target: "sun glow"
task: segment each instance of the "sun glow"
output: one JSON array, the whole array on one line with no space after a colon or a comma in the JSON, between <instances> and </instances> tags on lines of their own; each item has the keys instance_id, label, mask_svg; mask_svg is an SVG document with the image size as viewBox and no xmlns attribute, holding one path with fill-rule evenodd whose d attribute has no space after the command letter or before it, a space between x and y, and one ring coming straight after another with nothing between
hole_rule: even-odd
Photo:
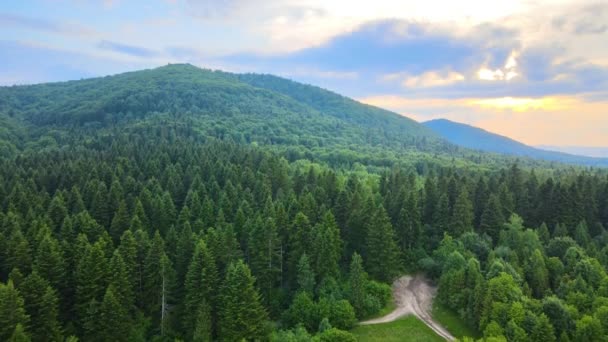
<instances>
[{"instance_id":1,"label":"sun glow","mask_svg":"<svg viewBox=\"0 0 608 342\"><path fill-rule=\"evenodd\" d=\"M563 103L563 99L559 102L557 98L550 97L540 98L529 98L507 97L501 97L503 98L481 99L477 99L469 101L468 105L478 106L484 108L490 108L508 110L512 110L518 112L522 112L532 110L555 110L565 108L568 103Z\"/></svg>"}]
</instances>

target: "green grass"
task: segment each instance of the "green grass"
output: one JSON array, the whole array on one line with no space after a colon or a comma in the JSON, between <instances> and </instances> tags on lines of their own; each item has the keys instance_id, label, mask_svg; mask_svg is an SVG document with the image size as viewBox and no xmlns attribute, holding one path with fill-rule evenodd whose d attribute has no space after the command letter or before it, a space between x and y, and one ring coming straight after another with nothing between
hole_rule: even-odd
<instances>
[{"instance_id":1,"label":"green grass","mask_svg":"<svg viewBox=\"0 0 608 342\"><path fill-rule=\"evenodd\" d=\"M480 334L477 329L461 319L458 314L436 302L435 302L433 306L432 316L434 320L435 320L448 330L451 334L457 338L461 338L465 336L472 337L480 337Z\"/></svg>"},{"instance_id":2,"label":"green grass","mask_svg":"<svg viewBox=\"0 0 608 342\"><path fill-rule=\"evenodd\" d=\"M388 342L408 341L425 342L444 342L444 339L439 336L422 322L413 316L408 316L390 323L372 325L358 326L351 331L356 337L358 342L373 342L377 341Z\"/></svg>"}]
</instances>

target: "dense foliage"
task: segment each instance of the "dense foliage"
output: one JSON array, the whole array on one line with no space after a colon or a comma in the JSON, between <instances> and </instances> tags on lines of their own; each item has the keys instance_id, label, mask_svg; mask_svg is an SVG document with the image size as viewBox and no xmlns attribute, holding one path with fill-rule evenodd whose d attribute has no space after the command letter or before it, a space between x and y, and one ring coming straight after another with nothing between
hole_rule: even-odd
<instances>
[{"instance_id":1,"label":"dense foliage","mask_svg":"<svg viewBox=\"0 0 608 342\"><path fill-rule=\"evenodd\" d=\"M321 102L322 90L293 84L280 89L271 76L233 75L206 71L195 77L187 67L173 67L100 79L29 87L1 88L3 121L15 130L0 131L3 143L0 170L0 340L61 341L65 339L93 341L193 340L354 341L349 331L357 321L375 314L390 301L390 281L404 272L424 271L439 283L438 299L477 326L489 338L516 340L598 340L608 335L608 231L608 175L602 170L531 168L508 164L510 160L463 151L460 159L452 161L440 141L407 132L409 121L379 137L379 144L360 142L346 154L327 153L366 138L365 127L391 127L391 120L406 120L367 107L351 117L339 118L340 105L357 107L348 100ZM299 101L313 101L314 105L265 114L264 110L300 106ZM398 144L415 149L417 144L425 145L421 152L404 152ZM285 93L312 91L296 101ZM274 138L299 139L291 143L273 145ZM314 136L317 148L297 145ZM180 111L198 104L210 101L187 115ZM372 151L388 151L389 158L374 156ZM265 81L274 84L268 91L260 88ZM233 107L248 114L226 113ZM394 134L408 137L393 142ZM183 99L192 90L192 99Z\"/></svg>"}]
</instances>

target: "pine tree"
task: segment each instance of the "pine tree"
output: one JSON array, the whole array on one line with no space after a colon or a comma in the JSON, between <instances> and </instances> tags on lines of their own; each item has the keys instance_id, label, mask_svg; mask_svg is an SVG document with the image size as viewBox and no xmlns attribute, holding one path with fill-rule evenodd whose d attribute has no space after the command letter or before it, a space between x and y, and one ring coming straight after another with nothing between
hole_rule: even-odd
<instances>
[{"instance_id":1,"label":"pine tree","mask_svg":"<svg viewBox=\"0 0 608 342\"><path fill-rule=\"evenodd\" d=\"M526 273L525 271L526 278L532 290L532 292L535 298L543 298L546 292L549 288L549 277L547 269L545 263L544 258L540 250L536 249L532 254L526 268Z\"/></svg>"},{"instance_id":2,"label":"pine tree","mask_svg":"<svg viewBox=\"0 0 608 342\"><path fill-rule=\"evenodd\" d=\"M352 257L349 274L349 300L355 310L357 317L362 318L365 314L366 287L367 281L367 275L363 267L363 260L359 254L355 253Z\"/></svg>"},{"instance_id":3,"label":"pine tree","mask_svg":"<svg viewBox=\"0 0 608 342\"><path fill-rule=\"evenodd\" d=\"M433 218L433 239L438 240L444 233L449 231L450 223L450 215L449 200L447 194L442 194L439 198Z\"/></svg>"},{"instance_id":4,"label":"pine tree","mask_svg":"<svg viewBox=\"0 0 608 342\"><path fill-rule=\"evenodd\" d=\"M267 336L266 325L267 314L260 302L260 296L254 286L255 279L246 264L241 260L229 265L222 288L220 311L219 330L219 339L223 341L232 341L264 339Z\"/></svg>"},{"instance_id":5,"label":"pine tree","mask_svg":"<svg viewBox=\"0 0 608 342\"><path fill-rule=\"evenodd\" d=\"M179 239L177 245L177 253L176 260L175 264L177 280L179 284L183 283L186 276L191 259L194 252L195 246L196 241L193 235L190 224L187 221L183 226L182 230L179 234Z\"/></svg>"},{"instance_id":6,"label":"pine tree","mask_svg":"<svg viewBox=\"0 0 608 342\"><path fill-rule=\"evenodd\" d=\"M20 323L16 325L12 335L11 336L8 340L8 342L30 342L31 340L29 336L25 331L24 326Z\"/></svg>"},{"instance_id":7,"label":"pine tree","mask_svg":"<svg viewBox=\"0 0 608 342\"><path fill-rule=\"evenodd\" d=\"M38 272L38 274L47 280L53 288L59 291L63 291L66 278L66 266L62 250L57 240L50 235L46 235L41 241L38 247L35 262L33 269Z\"/></svg>"},{"instance_id":8,"label":"pine tree","mask_svg":"<svg viewBox=\"0 0 608 342\"><path fill-rule=\"evenodd\" d=\"M144 277L143 292L145 300L144 305L145 312L153 318L153 323L160 328L160 333L163 337L167 327L171 296L175 279L174 271L171 263L164 250L164 244L158 230L153 238L144 263Z\"/></svg>"},{"instance_id":9,"label":"pine tree","mask_svg":"<svg viewBox=\"0 0 608 342\"><path fill-rule=\"evenodd\" d=\"M199 316L191 314L199 312L211 315L215 312L216 295L214 291L218 288L219 283L216 265L213 257L208 250L204 240L199 240L195 248L185 279L184 315L183 319L186 336L192 336L197 327ZM210 331L213 332L213 326Z\"/></svg>"},{"instance_id":10,"label":"pine tree","mask_svg":"<svg viewBox=\"0 0 608 342\"><path fill-rule=\"evenodd\" d=\"M48 211L48 215L52 223L52 230L57 232L63 223L64 219L68 216L68 211L65 204L63 197L61 193L57 193L53 198L49 206Z\"/></svg>"},{"instance_id":11,"label":"pine tree","mask_svg":"<svg viewBox=\"0 0 608 342\"><path fill-rule=\"evenodd\" d=\"M421 233L422 233L421 220L421 216L415 193L411 193L406 202L405 207L401 209L395 228L397 237L399 241L399 245L402 251L405 251L414 247L420 245Z\"/></svg>"},{"instance_id":12,"label":"pine tree","mask_svg":"<svg viewBox=\"0 0 608 342\"><path fill-rule=\"evenodd\" d=\"M502 227L505 222L505 219L502 213L502 207L498 198L496 195L490 195L488 203L481 217L480 228L479 228L481 233L485 233L489 235L495 243L498 241L499 234Z\"/></svg>"},{"instance_id":13,"label":"pine tree","mask_svg":"<svg viewBox=\"0 0 608 342\"><path fill-rule=\"evenodd\" d=\"M253 273L255 275L265 303L268 307L273 296L273 289L276 288L280 281L280 266L282 261L280 258L280 243L275 224L273 219L269 219L262 224L259 219L251 233L249 246L250 250L250 266Z\"/></svg>"},{"instance_id":14,"label":"pine tree","mask_svg":"<svg viewBox=\"0 0 608 342\"><path fill-rule=\"evenodd\" d=\"M206 302L202 302L197 312L195 326L192 338L192 341L199 342L205 342L213 340L213 334L212 317L210 307Z\"/></svg>"},{"instance_id":15,"label":"pine tree","mask_svg":"<svg viewBox=\"0 0 608 342\"><path fill-rule=\"evenodd\" d=\"M99 302L103 297L107 285L108 269L104 252L100 243L96 243L92 245L86 245L84 254L76 266L75 280L76 284L76 312L82 327L84 327L88 319L93 319L91 315L96 310L95 306L91 304L92 301ZM95 334L95 329L91 332Z\"/></svg>"},{"instance_id":16,"label":"pine tree","mask_svg":"<svg viewBox=\"0 0 608 342\"><path fill-rule=\"evenodd\" d=\"M549 320L547 316L543 312L539 317L530 335L530 340L537 342L555 342L556 340L554 329Z\"/></svg>"},{"instance_id":17,"label":"pine tree","mask_svg":"<svg viewBox=\"0 0 608 342\"><path fill-rule=\"evenodd\" d=\"M0 340L8 340L12 335L19 324L23 327L28 325L30 318L27 314L24 308L24 301L19 292L14 286L10 279L7 284L0 283Z\"/></svg>"},{"instance_id":18,"label":"pine tree","mask_svg":"<svg viewBox=\"0 0 608 342\"><path fill-rule=\"evenodd\" d=\"M394 231L386 212L381 206L372 220L368 230L366 242L367 269L371 276L378 280L383 281L390 282L397 273L399 266L399 250L396 244Z\"/></svg>"},{"instance_id":19,"label":"pine tree","mask_svg":"<svg viewBox=\"0 0 608 342\"><path fill-rule=\"evenodd\" d=\"M313 236L313 232L307 217L303 213L298 212L294 219L288 239L288 257L289 279L295 282L299 261L303 254L308 254L312 246Z\"/></svg>"},{"instance_id":20,"label":"pine tree","mask_svg":"<svg viewBox=\"0 0 608 342\"><path fill-rule=\"evenodd\" d=\"M60 340L60 325L58 319L58 304L59 300L55 290L49 285L48 281L43 278L35 271L24 279L20 292L22 293L24 301L24 307L32 322L30 331L34 340L43 340L47 339Z\"/></svg>"},{"instance_id":21,"label":"pine tree","mask_svg":"<svg viewBox=\"0 0 608 342\"><path fill-rule=\"evenodd\" d=\"M137 242L133 234L129 229L122 234L120 241L121 241L118 250L125 265L126 272L129 278L130 285L134 292L136 292L139 284L138 270L140 266L138 262L138 249Z\"/></svg>"},{"instance_id":22,"label":"pine tree","mask_svg":"<svg viewBox=\"0 0 608 342\"><path fill-rule=\"evenodd\" d=\"M551 237L548 229L547 225L543 222L539 228L537 232L540 240L543 244L548 244Z\"/></svg>"},{"instance_id":23,"label":"pine tree","mask_svg":"<svg viewBox=\"0 0 608 342\"><path fill-rule=\"evenodd\" d=\"M450 223L450 233L455 237L457 237L468 231L472 231L473 225L474 215L473 208L468 196L468 191L463 186L463 188L457 198L456 198Z\"/></svg>"},{"instance_id":24,"label":"pine tree","mask_svg":"<svg viewBox=\"0 0 608 342\"><path fill-rule=\"evenodd\" d=\"M305 254L303 254L300 259L297 269L297 276L298 290L309 293L311 296L314 294L315 282L315 274L311 268L308 256Z\"/></svg>"},{"instance_id":25,"label":"pine tree","mask_svg":"<svg viewBox=\"0 0 608 342\"><path fill-rule=\"evenodd\" d=\"M110 261L109 270L109 286L113 287L112 295L113 295L123 309L128 313L132 313L134 308L135 300L130 274L128 272L127 266L123 259L121 254L117 248L114 252Z\"/></svg>"},{"instance_id":26,"label":"pine tree","mask_svg":"<svg viewBox=\"0 0 608 342\"><path fill-rule=\"evenodd\" d=\"M109 227L112 216L111 210L108 199L109 200L107 187L104 182L99 182L96 193L94 195L93 200L91 206L91 212L94 219L103 227Z\"/></svg>"},{"instance_id":27,"label":"pine tree","mask_svg":"<svg viewBox=\"0 0 608 342\"><path fill-rule=\"evenodd\" d=\"M323 221L315 226L315 234L314 241L311 252L311 257L314 270L321 281L326 277L334 277L338 275L338 265L341 255L341 241L339 235L339 230L332 214L329 212L324 215Z\"/></svg>"},{"instance_id":28,"label":"pine tree","mask_svg":"<svg viewBox=\"0 0 608 342\"><path fill-rule=\"evenodd\" d=\"M424 222L428 224L434 222L436 208L439 200L439 196L437 190L436 179L432 176L428 176L425 181L424 192L425 190L424 205Z\"/></svg>"},{"instance_id":29,"label":"pine tree","mask_svg":"<svg viewBox=\"0 0 608 342\"><path fill-rule=\"evenodd\" d=\"M121 201L118 206L118 208L112 220L110 228L110 234L114 242L118 243L123 233L130 228L130 218L127 207L126 203L123 201Z\"/></svg>"},{"instance_id":30,"label":"pine tree","mask_svg":"<svg viewBox=\"0 0 608 342\"><path fill-rule=\"evenodd\" d=\"M32 256L30 244L22 233L20 229L18 229L13 231L7 245L6 258L4 262L5 268L7 270L11 270L17 267L22 272L27 273L31 270L32 262Z\"/></svg>"},{"instance_id":31,"label":"pine tree","mask_svg":"<svg viewBox=\"0 0 608 342\"><path fill-rule=\"evenodd\" d=\"M119 298L115 294L116 289L113 285L109 285L106 291L99 309L99 333L96 337L97 340L102 341L128 341L129 335L129 324L130 318L128 312L128 308L124 307Z\"/></svg>"}]
</instances>

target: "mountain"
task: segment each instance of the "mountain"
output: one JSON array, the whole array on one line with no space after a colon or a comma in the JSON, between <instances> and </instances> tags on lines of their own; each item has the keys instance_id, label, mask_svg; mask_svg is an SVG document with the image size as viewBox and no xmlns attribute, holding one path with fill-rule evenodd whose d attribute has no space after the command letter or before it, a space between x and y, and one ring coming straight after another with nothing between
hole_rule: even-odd
<instances>
[{"instance_id":1,"label":"mountain","mask_svg":"<svg viewBox=\"0 0 608 342\"><path fill-rule=\"evenodd\" d=\"M608 166L608 158L596 158L576 155L546 150L535 148L501 135L497 134L469 125L455 122L445 119L438 119L425 122L423 124L447 140L452 143L466 148L509 155L527 157L565 163L592 166Z\"/></svg>"},{"instance_id":2,"label":"mountain","mask_svg":"<svg viewBox=\"0 0 608 342\"><path fill-rule=\"evenodd\" d=\"M26 125L22 131L31 139L37 128L52 128L64 132L79 126L103 132L118 128L136 130L146 127L159 127L190 130L193 135L209 138L230 139L242 144L261 144L288 149L293 153L313 152L319 155L348 155L354 152L363 154L380 161L411 151L439 152L458 149L441 139L431 130L415 121L392 112L364 104L320 88L269 75L239 74L201 69L188 64L174 64L154 69L132 72L111 76L74 81L23 86L0 87L0 114ZM53 137L61 145L61 133ZM19 143L12 142L19 149Z\"/></svg>"},{"instance_id":3,"label":"mountain","mask_svg":"<svg viewBox=\"0 0 608 342\"><path fill-rule=\"evenodd\" d=\"M608 158L608 147L602 147L580 146L556 146L544 145L540 145L535 147L545 150L549 150L562 152L572 154L591 157L602 158Z\"/></svg>"}]
</instances>

